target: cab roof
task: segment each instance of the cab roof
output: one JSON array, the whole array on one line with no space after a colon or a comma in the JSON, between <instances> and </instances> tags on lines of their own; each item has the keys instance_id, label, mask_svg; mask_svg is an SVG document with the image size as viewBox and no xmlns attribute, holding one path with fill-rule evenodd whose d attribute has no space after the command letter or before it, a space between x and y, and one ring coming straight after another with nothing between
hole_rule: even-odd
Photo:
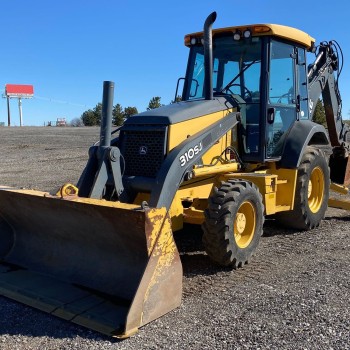
<instances>
[{"instance_id":1,"label":"cab roof","mask_svg":"<svg viewBox=\"0 0 350 350\"><path fill-rule=\"evenodd\" d=\"M298 29L291 27L282 25L274 24L252 24L250 25L245 25L215 29L213 29L213 38L217 34L227 33L232 32L233 34L238 31L243 32L248 29L251 31L253 37L256 36L273 36L278 37L289 40L295 42L304 46L308 49L311 49L314 45L315 39L306 33ZM191 38L196 37L202 37L204 32L196 32L198 33L189 34L185 36L185 45L190 47L190 42Z\"/></svg>"}]
</instances>

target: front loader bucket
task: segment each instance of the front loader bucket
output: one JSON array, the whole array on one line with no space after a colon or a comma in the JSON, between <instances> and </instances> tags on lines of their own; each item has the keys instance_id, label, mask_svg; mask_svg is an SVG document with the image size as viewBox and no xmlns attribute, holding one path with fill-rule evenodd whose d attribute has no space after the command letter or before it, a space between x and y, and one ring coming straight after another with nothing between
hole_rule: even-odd
<instances>
[{"instance_id":1,"label":"front loader bucket","mask_svg":"<svg viewBox=\"0 0 350 350\"><path fill-rule=\"evenodd\" d=\"M126 337L137 331L139 327L159 317L180 305L182 288L182 268L177 249L173 239L170 219L165 209L143 209L135 205L69 196L63 198L43 192L2 187L0 191L0 294L108 335Z\"/></svg>"}]
</instances>

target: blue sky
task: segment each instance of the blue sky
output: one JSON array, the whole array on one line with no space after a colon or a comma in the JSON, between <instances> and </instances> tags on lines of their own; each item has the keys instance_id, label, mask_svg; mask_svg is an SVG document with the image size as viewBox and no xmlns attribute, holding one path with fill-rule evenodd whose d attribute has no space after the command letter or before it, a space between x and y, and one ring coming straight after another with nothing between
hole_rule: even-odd
<instances>
[{"instance_id":1,"label":"blue sky","mask_svg":"<svg viewBox=\"0 0 350 350\"><path fill-rule=\"evenodd\" d=\"M170 2L149 0L144 2L108 0L73 0L68 1L18 0L14 1L1 1L0 14L1 31L0 78L0 91L2 95L5 84L34 84L35 99L23 100L23 125L42 125L48 121L54 121L59 117L66 117L68 121L81 115L83 111L93 107L102 99L102 84L104 80L112 80L116 83L114 104L119 103L124 107L136 106L140 112L147 108L149 100L155 96L160 96L163 104L169 103L174 97L177 79L185 74L188 50L183 44L184 34L202 30L204 20L210 12L217 11L218 16L213 28L255 23L271 23L289 25L305 31L316 38L317 42L334 39L341 45L344 55L344 68L339 82L343 101L343 117L349 118L350 104L350 43L346 26L349 22L350 4L349 0L333 1L313 1L305 0L301 2L269 0L234 1L181 0ZM19 125L19 117L17 99L12 99L11 104L12 125ZM7 122L6 100L0 97L0 121Z\"/></svg>"}]
</instances>

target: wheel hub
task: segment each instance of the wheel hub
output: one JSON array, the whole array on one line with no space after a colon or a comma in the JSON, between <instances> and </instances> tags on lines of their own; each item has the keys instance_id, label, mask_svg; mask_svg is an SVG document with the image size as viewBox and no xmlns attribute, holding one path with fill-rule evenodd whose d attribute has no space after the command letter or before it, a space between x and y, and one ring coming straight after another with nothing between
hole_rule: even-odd
<instances>
[{"instance_id":1,"label":"wheel hub","mask_svg":"<svg viewBox=\"0 0 350 350\"><path fill-rule=\"evenodd\" d=\"M322 205L323 201L325 181L323 173L321 168L319 167L315 167L311 173L310 178L308 185L308 204L311 211L311 212L316 213L319 211Z\"/></svg>"},{"instance_id":2,"label":"wheel hub","mask_svg":"<svg viewBox=\"0 0 350 350\"><path fill-rule=\"evenodd\" d=\"M247 247L251 242L254 236L256 220L256 211L254 205L248 201L244 201L240 206L237 212L234 223L234 236L237 246L242 249Z\"/></svg>"},{"instance_id":3,"label":"wheel hub","mask_svg":"<svg viewBox=\"0 0 350 350\"><path fill-rule=\"evenodd\" d=\"M236 218L237 224L237 230L239 235L240 235L244 232L246 225L246 217L244 213L238 213Z\"/></svg>"},{"instance_id":4,"label":"wheel hub","mask_svg":"<svg viewBox=\"0 0 350 350\"><path fill-rule=\"evenodd\" d=\"M311 180L309 180L308 187L308 198L310 198L312 191L312 184Z\"/></svg>"}]
</instances>

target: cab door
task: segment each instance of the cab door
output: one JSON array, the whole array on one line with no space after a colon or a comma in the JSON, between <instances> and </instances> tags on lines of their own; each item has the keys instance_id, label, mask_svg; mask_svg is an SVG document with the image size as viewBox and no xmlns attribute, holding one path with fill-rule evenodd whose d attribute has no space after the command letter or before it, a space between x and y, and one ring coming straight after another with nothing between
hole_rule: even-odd
<instances>
[{"instance_id":1,"label":"cab door","mask_svg":"<svg viewBox=\"0 0 350 350\"><path fill-rule=\"evenodd\" d=\"M271 39L270 43L269 58L269 67L268 98L267 103L265 153L266 159L279 159L282 155L285 138L289 130L297 118L296 80L296 67L295 63L296 52L294 46L286 43Z\"/></svg>"}]
</instances>

